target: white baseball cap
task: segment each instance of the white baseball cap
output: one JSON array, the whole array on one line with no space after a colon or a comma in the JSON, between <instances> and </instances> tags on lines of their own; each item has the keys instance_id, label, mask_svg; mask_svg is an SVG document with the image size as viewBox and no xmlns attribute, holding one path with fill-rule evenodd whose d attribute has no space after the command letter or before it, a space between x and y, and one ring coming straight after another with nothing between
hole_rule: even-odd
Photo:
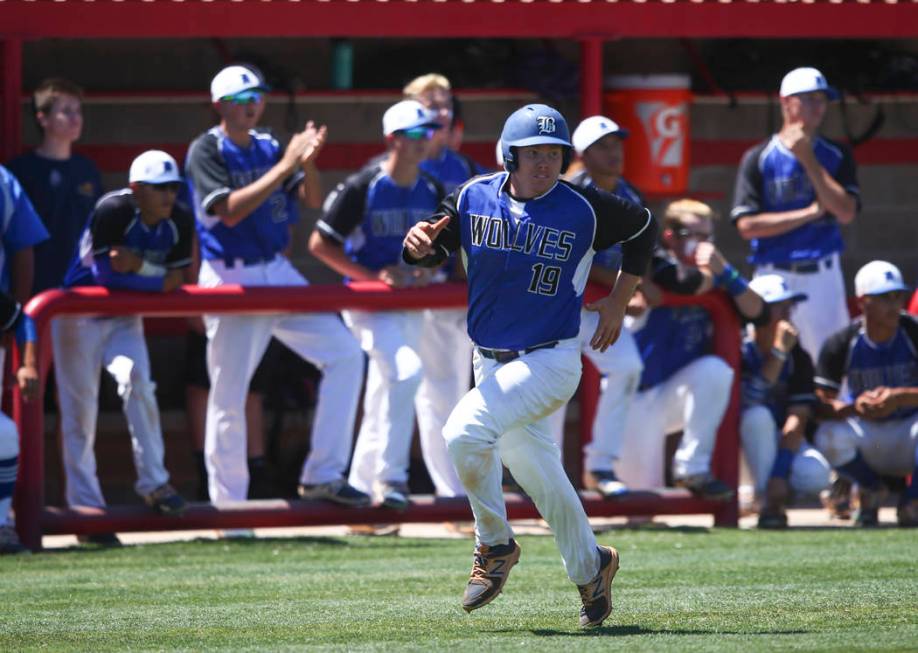
<instances>
[{"instance_id":1,"label":"white baseball cap","mask_svg":"<svg viewBox=\"0 0 918 653\"><path fill-rule=\"evenodd\" d=\"M158 150L149 150L136 157L131 164L129 172L129 183L135 182L155 185L173 182L181 182L182 180L177 163L168 153Z\"/></svg>"},{"instance_id":2,"label":"white baseball cap","mask_svg":"<svg viewBox=\"0 0 918 653\"><path fill-rule=\"evenodd\" d=\"M224 98L237 95L246 91L267 91L268 88L259 75L249 68L241 65L232 65L222 69L213 79L210 88L213 102L217 102Z\"/></svg>"},{"instance_id":3,"label":"white baseball cap","mask_svg":"<svg viewBox=\"0 0 918 653\"><path fill-rule=\"evenodd\" d=\"M800 67L791 71L784 76L780 88L780 97L787 97L802 93L817 91L825 92L829 100L836 100L839 96L837 89L829 86L824 76L818 69L810 67Z\"/></svg>"},{"instance_id":4,"label":"white baseball cap","mask_svg":"<svg viewBox=\"0 0 918 653\"><path fill-rule=\"evenodd\" d=\"M785 279L776 274L770 274L755 277L749 284L750 288L764 300L767 304L773 304L789 300L797 302L806 300L808 296L804 293L800 292L795 292L790 289Z\"/></svg>"},{"instance_id":5,"label":"white baseball cap","mask_svg":"<svg viewBox=\"0 0 918 653\"><path fill-rule=\"evenodd\" d=\"M624 139L628 137L629 133L627 129L621 127L617 123L610 119L600 115L585 118L574 131L572 137L572 143L574 148L578 154L582 154L587 148L600 139L609 134L614 134Z\"/></svg>"},{"instance_id":6,"label":"white baseball cap","mask_svg":"<svg viewBox=\"0 0 918 653\"><path fill-rule=\"evenodd\" d=\"M437 115L415 100L404 100L395 104L386 110L382 120L384 136L388 136L396 132L421 127L426 127L432 129L438 129L442 127L437 120Z\"/></svg>"},{"instance_id":7,"label":"white baseball cap","mask_svg":"<svg viewBox=\"0 0 918 653\"><path fill-rule=\"evenodd\" d=\"M908 290L903 281L900 270L894 265L885 261L875 260L864 265L857 273L854 280L855 288L855 295L859 297L883 294L894 291Z\"/></svg>"}]
</instances>

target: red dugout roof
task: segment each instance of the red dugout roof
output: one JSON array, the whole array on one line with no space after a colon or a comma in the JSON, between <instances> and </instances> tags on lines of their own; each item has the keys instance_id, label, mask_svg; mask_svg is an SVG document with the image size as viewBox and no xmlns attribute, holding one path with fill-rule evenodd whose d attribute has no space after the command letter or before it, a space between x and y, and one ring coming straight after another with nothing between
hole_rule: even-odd
<instances>
[{"instance_id":1,"label":"red dugout roof","mask_svg":"<svg viewBox=\"0 0 918 653\"><path fill-rule=\"evenodd\" d=\"M467 37L616 38L620 37L897 38L918 37L918 0L414 0L0 0L0 37L44 38L343 37Z\"/></svg>"}]
</instances>

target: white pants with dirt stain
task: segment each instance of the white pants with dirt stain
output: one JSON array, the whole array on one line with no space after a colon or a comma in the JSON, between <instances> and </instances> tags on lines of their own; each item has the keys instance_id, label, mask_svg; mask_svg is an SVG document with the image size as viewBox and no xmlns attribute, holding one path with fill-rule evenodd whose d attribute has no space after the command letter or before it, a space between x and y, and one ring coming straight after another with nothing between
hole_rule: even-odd
<instances>
[{"instance_id":1,"label":"white pants with dirt stain","mask_svg":"<svg viewBox=\"0 0 918 653\"><path fill-rule=\"evenodd\" d=\"M476 348L473 359L476 386L463 397L450 416L444 431L449 451L468 496L475 518L476 537L479 543L491 546L507 543L514 535L508 522L501 484L502 477L501 460L505 464L553 530L567 574L574 583L581 585L590 581L599 571L599 557L595 538L582 505L562 466L560 452L553 438L546 418L569 400L578 386L581 370L579 340L573 338L559 342L555 348L536 350L504 364L483 357Z\"/></svg>"}]
</instances>

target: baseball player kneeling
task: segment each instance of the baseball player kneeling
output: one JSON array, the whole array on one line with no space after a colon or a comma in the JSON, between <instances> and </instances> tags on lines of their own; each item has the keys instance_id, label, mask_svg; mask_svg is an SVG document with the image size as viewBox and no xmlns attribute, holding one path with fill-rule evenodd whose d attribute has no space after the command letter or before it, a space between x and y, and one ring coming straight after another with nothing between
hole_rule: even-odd
<instances>
[{"instance_id":1,"label":"baseball player kneeling","mask_svg":"<svg viewBox=\"0 0 918 653\"><path fill-rule=\"evenodd\" d=\"M51 323L57 387L60 405L67 501L70 506L104 507L105 503L97 477L94 451L99 387L99 367L104 367L117 383L131 437L137 479L135 489L151 507L164 514L180 514L186 507L185 501L169 483L169 475L164 466L163 439L141 316L100 317L61 317ZM165 152L150 150L137 157L130 166L129 187L103 196L96 205L81 239L79 250L65 277L64 286L102 285L112 289L167 293L181 285L184 267L190 266L194 219L187 208L175 202L182 181L175 160Z\"/></svg>"},{"instance_id":2,"label":"baseball player kneeling","mask_svg":"<svg viewBox=\"0 0 918 653\"><path fill-rule=\"evenodd\" d=\"M474 178L448 196L430 219L413 226L405 240L404 260L427 267L439 266L450 253L460 249L467 273L469 290L468 330L475 347L473 364L476 386L458 402L444 429L449 451L468 496L475 517L476 545L472 572L462 601L467 612L489 604L501 591L521 552L508 522L501 486L502 460L552 528L569 578L577 585L581 596L580 626L598 627L612 610L611 584L620 563L616 549L598 546L579 498L567 476L546 418L570 399L578 385L581 373L579 334L582 297L593 254L623 241L622 273L609 296L587 307L601 316L591 345L605 351L618 337L627 304L649 260L656 231L650 212L595 188L579 189L559 178L571 157L570 134L564 117L552 107L536 104L523 107L509 116L500 135L506 171Z\"/></svg>"},{"instance_id":3,"label":"baseball player kneeling","mask_svg":"<svg viewBox=\"0 0 918 653\"><path fill-rule=\"evenodd\" d=\"M823 403L821 416L826 420L816 432L815 444L837 471L858 484L860 505L856 523L862 526L875 526L878 522L878 509L887 493L880 476L912 477L899 503L898 519L901 526L918 526L918 388L918 320L902 312L909 295L898 268L886 261L873 261L862 267L855 276L855 292L863 315L828 339L821 349L816 372L816 392Z\"/></svg>"}]
</instances>

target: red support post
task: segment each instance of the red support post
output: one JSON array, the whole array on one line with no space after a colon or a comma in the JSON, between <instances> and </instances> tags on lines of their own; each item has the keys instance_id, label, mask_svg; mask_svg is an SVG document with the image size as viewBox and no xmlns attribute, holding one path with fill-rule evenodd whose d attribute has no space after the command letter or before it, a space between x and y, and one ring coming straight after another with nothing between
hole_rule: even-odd
<instances>
[{"instance_id":1,"label":"red support post","mask_svg":"<svg viewBox=\"0 0 918 653\"><path fill-rule=\"evenodd\" d=\"M2 128L0 128L0 161L6 161L19 154L21 147L21 113L20 96L22 88L22 39L14 36L8 36L3 39L2 46L2 62L3 66L2 85Z\"/></svg>"},{"instance_id":2,"label":"red support post","mask_svg":"<svg viewBox=\"0 0 918 653\"><path fill-rule=\"evenodd\" d=\"M594 115L602 114L603 64L603 46L604 40L600 37L591 36L580 39L581 59L581 119Z\"/></svg>"}]
</instances>

